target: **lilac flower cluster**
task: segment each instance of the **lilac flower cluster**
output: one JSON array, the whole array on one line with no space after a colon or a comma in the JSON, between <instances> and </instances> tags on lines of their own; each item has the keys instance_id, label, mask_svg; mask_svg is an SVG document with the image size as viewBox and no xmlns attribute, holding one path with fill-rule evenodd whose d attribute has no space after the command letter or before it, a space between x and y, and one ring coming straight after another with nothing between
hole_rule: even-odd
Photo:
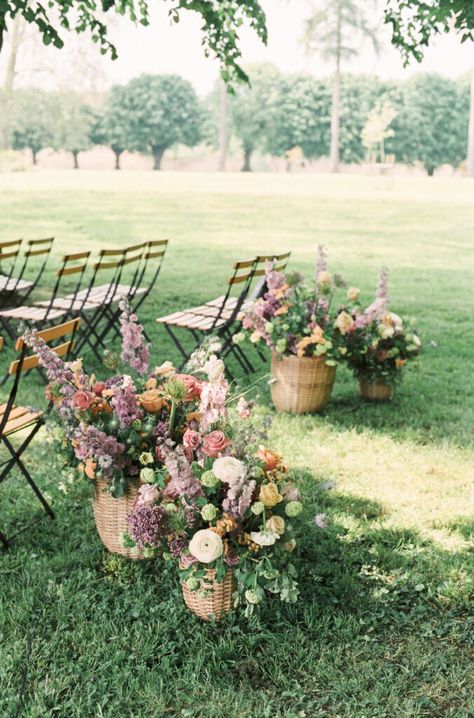
<instances>
[{"instance_id":1,"label":"lilac flower cluster","mask_svg":"<svg viewBox=\"0 0 474 718\"><path fill-rule=\"evenodd\" d=\"M367 326L377 319L388 311L388 284L389 274L387 268L382 268L379 275L376 292L375 299L355 320L355 326L358 328L362 328Z\"/></svg>"},{"instance_id":2,"label":"lilac flower cluster","mask_svg":"<svg viewBox=\"0 0 474 718\"><path fill-rule=\"evenodd\" d=\"M143 333L143 327L138 321L137 316L131 312L128 303L124 300L118 305L122 311L120 318L120 328L122 340L121 360L139 373L144 374L148 371L149 349L144 340Z\"/></svg>"},{"instance_id":3,"label":"lilac flower cluster","mask_svg":"<svg viewBox=\"0 0 474 718\"><path fill-rule=\"evenodd\" d=\"M185 537L178 537L174 539L169 543L169 550L173 558L178 559L181 555L183 551L187 548L188 544L188 539Z\"/></svg>"},{"instance_id":4,"label":"lilac flower cluster","mask_svg":"<svg viewBox=\"0 0 474 718\"><path fill-rule=\"evenodd\" d=\"M168 517L164 508L158 505L137 504L127 517L130 536L136 543L138 548L142 549L147 546L155 548L159 546L162 540L167 534L169 529L168 522Z\"/></svg>"},{"instance_id":5,"label":"lilac flower cluster","mask_svg":"<svg viewBox=\"0 0 474 718\"><path fill-rule=\"evenodd\" d=\"M201 485L194 475L191 467L185 455L183 446L180 445L173 449L168 448L164 449L165 457L164 463L171 477L171 479L165 490L166 495L171 498L182 497L186 496L191 499L204 495Z\"/></svg>"},{"instance_id":6,"label":"lilac flower cluster","mask_svg":"<svg viewBox=\"0 0 474 718\"><path fill-rule=\"evenodd\" d=\"M93 425L88 425L81 422L78 427L74 432L73 437L74 449L76 458L83 461L89 458L94 459L102 469L108 469L116 465L117 458L125 452L125 446L119 442L112 436L106 434L97 427Z\"/></svg>"},{"instance_id":7,"label":"lilac flower cluster","mask_svg":"<svg viewBox=\"0 0 474 718\"><path fill-rule=\"evenodd\" d=\"M266 284L269 291L274 291L280 289L285 283L285 276L281 272L274 270L274 261L267 261L265 264L265 268Z\"/></svg>"},{"instance_id":8,"label":"lilac flower cluster","mask_svg":"<svg viewBox=\"0 0 474 718\"><path fill-rule=\"evenodd\" d=\"M327 255L323 245L319 243L318 248L317 258L315 268L315 278L317 281L318 275L319 277L320 272L327 271L328 267L327 259Z\"/></svg>"},{"instance_id":9,"label":"lilac flower cluster","mask_svg":"<svg viewBox=\"0 0 474 718\"><path fill-rule=\"evenodd\" d=\"M131 425L134 420L143 418L143 410L138 406L136 396L134 385L130 377L125 376L120 384L115 385L114 390L114 395L110 401L115 411L119 424L122 429Z\"/></svg>"},{"instance_id":10,"label":"lilac flower cluster","mask_svg":"<svg viewBox=\"0 0 474 718\"><path fill-rule=\"evenodd\" d=\"M249 480L245 477L239 481L233 481L229 486L226 498L223 500L222 505L223 510L237 518L242 518L252 501L252 497L255 490L256 484L255 480Z\"/></svg>"},{"instance_id":11,"label":"lilac flower cluster","mask_svg":"<svg viewBox=\"0 0 474 718\"><path fill-rule=\"evenodd\" d=\"M222 375L216 382L207 382L203 384L200 398L199 411L201 415L200 427L202 431L206 431L216 422L227 415L226 400L229 386L227 381Z\"/></svg>"}]
</instances>

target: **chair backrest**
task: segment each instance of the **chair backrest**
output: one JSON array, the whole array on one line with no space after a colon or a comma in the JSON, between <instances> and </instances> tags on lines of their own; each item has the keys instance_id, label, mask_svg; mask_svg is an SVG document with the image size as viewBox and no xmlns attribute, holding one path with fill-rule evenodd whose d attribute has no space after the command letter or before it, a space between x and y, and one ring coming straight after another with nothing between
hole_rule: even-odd
<instances>
[{"instance_id":1,"label":"chair backrest","mask_svg":"<svg viewBox=\"0 0 474 718\"><path fill-rule=\"evenodd\" d=\"M87 267L87 263L90 255L90 251L82 252L64 255L61 260L61 265L55 272L56 280L47 305L45 303L46 309L46 314L43 321L47 321L49 313L54 309L54 305L55 299L59 296L64 280L69 277L74 276L74 290L67 300L67 305L62 304L61 308L67 311L72 310L82 283L84 273Z\"/></svg>"},{"instance_id":2,"label":"chair backrest","mask_svg":"<svg viewBox=\"0 0 474 718\"><path fill-rule=\"evenodd\" d=\"M134 278L130 300L134 299L139 289L145 290L140 292L138 301L134 308L135 312L139 308L150 294L156 284L166 252L168 243L167 239L163 240L156 240L145 242L139 275Z\"/></svg>"},{"instance_id":3,"label":"chair backrest","mask_svg":"<svg viewBox=\"0 0 474 718\"><path fill-rule=\"evenodd\" d=\"M21 251L22 239L0 242L0 274L12 281L8 281L8 291L14 292L19 282L19 278L13 278L13 274Z\"/></svg>"},{"instance_id":4,"label":"chair backrest","mask_svg":"<svg viewBox=\"0 0 474 718\"><path fill-rule=\"evenodd\" d=\"M213 326L216 326L221 319L225 319L229 324L234 321L247 297L253 279L256 266L255 258L247 260L238 261L233 264L233 272L227 281L227 292L219 299L223 300L216 304L218 311L214 319Z\"/></svg>"},{"instance_id":5,"label":"chair backrest","mask_svg":"<svg viewBox=\"0 0 474 718\"><path fill-rule=\"evenodd\" d=\"M39 267L34 278L30 279L32 283L27 292L22 295L22 301L25 302L30 295L35 289L43 276L54 241L54 237L29 240L26 243L27 247L23 256L24 258L22 267L18 279L19 280L23 279L32 258L36 258L41 257Z\"/></svg>"},{"instance_id":6,"label":"chair backrest","mask_svg":"<svg viewBox=\"0 0 474 718\"><path fill-rule=\"evenodd\" d=\"M120 281L123 271L124 263L127 258L127 248L121 248L117 249L103 249L99 251L98 259L92 266L93 271L85 298L87 302L95 287L106 285L105 293L102 299L101 303L105 305L111 302L114 298L118 291ZM141 247L143 245L136 245Z\"/></svg>"},{"instance_id":7,"label":"chair backrest","mask_svg":"<svg viewBox=\"0 0 474 718\"><path fill-rule=\"evenodd\" d=\"M8 374L13 375L14 379L13 383L0 424L0 436L4 427L7 423L15 401L22 372L30 370L39 366L39 360L36 354L27 355L28 348L21 336L15 344L15 348L19 353L19 358L11 362L8 370ZM59 356L67 359L74 345L74 337L79 326L79 319L74 319L69 321L41 331L35 335L49 344L69 337L66 341L63 341L55 346L49 347ZM3 339L0 338L0 351L3 347Z\"/></svg>"}]
</instances>

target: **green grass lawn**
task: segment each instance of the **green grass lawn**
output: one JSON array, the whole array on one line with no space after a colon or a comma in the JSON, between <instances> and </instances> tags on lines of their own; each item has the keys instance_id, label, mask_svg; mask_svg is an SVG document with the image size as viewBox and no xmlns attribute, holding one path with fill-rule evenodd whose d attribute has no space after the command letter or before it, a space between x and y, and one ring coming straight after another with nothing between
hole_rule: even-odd
<instances>
[{"instance_id":1,"label":"green grass lawn","mask_svg":"<svg viewBox=\"0 0 474 718\"><path fill-rule=\"evenodd\" d=\"M199 623L183 606L177 581L169 566L128 563L105 553L95 531L87 484L76 487L65 497L58 489L59 473L50 443L39 437L28 463L53 501L58 520L39 524L21 536L10 552L0 555L0 713L1 717L153 718L163 716L190 718L471 718L474 714L473 666L474 404L473 278L474 274L474 181L346 176L56 172L0 175L0 240L56 235L55 260L63 253L168 237L170 244L160 280L141 317L153 339L153 361L177 357L154 317L221 294L232 261L267 252L292 251L291 267L311 272L317 244L326 245L332 269L360 288L369 302L380 265L390 267L392 310L415 317L425 346L420 371L409 370L392 403L375 407L359 400L353 376L339 367L332 402L321 416L275 416L270 443L283 453L307 496L307 533L299 561L301 601L290 608L270 603L252 623L231 614L219 626ZM15 474L4 487L0 502L0 525L12 525L37 508ZM23 403L40 405L44 400L32 373L23 386ZM311 516L324 510L332 524L325 532L311 528ZM270 401L263 367L255 394L263 405ZM3 369L12 355L6 351L0 361Z\"/></svg>"}]
</instances>

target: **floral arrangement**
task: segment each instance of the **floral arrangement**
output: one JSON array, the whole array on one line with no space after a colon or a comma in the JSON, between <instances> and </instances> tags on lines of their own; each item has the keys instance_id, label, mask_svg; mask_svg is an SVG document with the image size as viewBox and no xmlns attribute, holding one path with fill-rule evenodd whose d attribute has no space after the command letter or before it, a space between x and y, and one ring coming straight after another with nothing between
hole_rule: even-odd
<instances>
[{"instance_id":1,"label":"floral arrangement","mask_svg":"<svg viewBox=\"0 0 474 718\"><path fill-rule=\"evenodd\" d=\"M355 288L348 290L348 305L341 312L336 320L344 333L346 340L346 361L358 379L363 379L371 383L382 382L392 387L402 376L402 368L410 361L418 357L421 347L421 341L413 326L413 321L405 321L398 315L389 311L388 284L388 270L383 268L380 273L374 301L363 310L360 304L359 290Z\"/></svg>"},{"instance_id":2,"label":"floral arrangement","mask_svg":"<svg viewBox=\"0 0 474 718\"><path fill-rule=\"evenodd\" d=\"M312 357L325 356L327 365L333 365L343 358L345 352L344 327L335 321L337 313L333 308L336 289L346 286L342 278L329 272L324 248L319 245L314 280L308 283L299 272L289 272L285 273L274 270L272 261L266 264L266 293L243 312L241 318L244 331L236 335L233 339L238 342L248 336L252 343L263 341L278 355L292 355L300 357Z\"/></svg>"},{"instance_id":3,"label":"floral arrangement","mask_svg":"<svg viewBox=\"0 0 474 718\"><path fill-rule=\"evenodd\" d=\"M214 570L217 583L223 580L230 567L236 579L235 605L244 605L247 617L268 593L277 594L284 602L296 602L298 594L295 566L290 561L296 545L294 522L303 509L299 490L291 483L283 458L258 443L265 439L266 428L262 418L251 416L251 405L242 396L233 408L227 401L229 389L220 360L212 356L194 371L206 377L197 385L199 396L195 410L182 412L174 435L168 437L157 465L154 457L147 453L139 455L143 466L141 476L146 482L140 489L136 505L128 517L129 529L123 539L125 547L141 549L147 555L157 554L176 562L182 580L189 590L204 593L208 590L208 570Z\"/></svg>"},{"instance_id":4,"label":"floral arrangement","mask_svg":"<svg viewBox=\"0 0 474 718\"><path fill-rule=\"evenodd\" d=\"M84 371L82 360L64 362L32 331L25 332L24 340L37 355L48 376L47 398L52 401L59 419L62 447L67 453L67 464L75 466L81 474L91 480L103 479L114 497L122 497L130 481L139 484L137 500L127 519L128 530L122 538L123 545L149 556L155 555L174 560L189 590L205 591L207 569L215 569L215 581L222 581L228 569L233 569L237 587L235 602L244 606L248 616L267 593L276 594L284 601L295 602L298 594L296 570L290 559L296 545L294 523L303 508L299 491L291 482L282 457L263 447L269 422L263 416L254 416L252 404L243 397L230 397L224 364L215 353L219 348L212 340L193 354L186 373L179 373L169 361L149 370L149 347L144 343L143 329L127 304L122 304L120 323L122 346L120 355L109 354L106 362L110 377L101 379ZM125 367L135 375L123 372Z\"/></svg>"}]
</instances>

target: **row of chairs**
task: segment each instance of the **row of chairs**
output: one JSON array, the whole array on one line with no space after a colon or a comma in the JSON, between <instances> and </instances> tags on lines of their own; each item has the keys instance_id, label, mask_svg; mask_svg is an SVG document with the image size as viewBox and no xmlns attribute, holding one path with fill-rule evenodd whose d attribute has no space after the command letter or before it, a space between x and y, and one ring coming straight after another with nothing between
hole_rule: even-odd
<instances>
[{"instance_id":1,"label":"row of chairs","mask_svg":"<svg viewBox=\"0 0 474 718\"><path fill-rule=\"evenodd\" d=\"M14 306L18 301L25 302L38 285L44 273L54 242L54 236L49 238L29 240L25 243L23 239L1 242L0 247L0 297L3 305ZM32 261L38 265L31 272L31 279L30 274Z\"/></svg>"},{"instance_id":2,"label":"row of chairs","mask_svg":"<svg viewBox=\"0 0 474 718\"><path fill-rule=\"evenodd\" d=\"M91 251L79 252L63 256L60 267L56 270L52 289L48 298L27 304L23 295L21 302L11 301L12 306L0 310L0 327L14 341L20 321L27 326L42 329L58 320L64 321L71 318L81 318L81 329L76 348L78 353L87 345L97 357L106 347L106 339L110 332L118 334L119 300L127 299L134 311L138 310L156 285L168 243L167 239L141 243L118 249L103 249L99 251L97 261L90 264ZM123 284L123 275L125 268L133 271L129 284ZM63 290L64 282L73 280L73 291L65 294ZM14 276L10 273L10 283Z\"/></svg>"}]
</instances>

